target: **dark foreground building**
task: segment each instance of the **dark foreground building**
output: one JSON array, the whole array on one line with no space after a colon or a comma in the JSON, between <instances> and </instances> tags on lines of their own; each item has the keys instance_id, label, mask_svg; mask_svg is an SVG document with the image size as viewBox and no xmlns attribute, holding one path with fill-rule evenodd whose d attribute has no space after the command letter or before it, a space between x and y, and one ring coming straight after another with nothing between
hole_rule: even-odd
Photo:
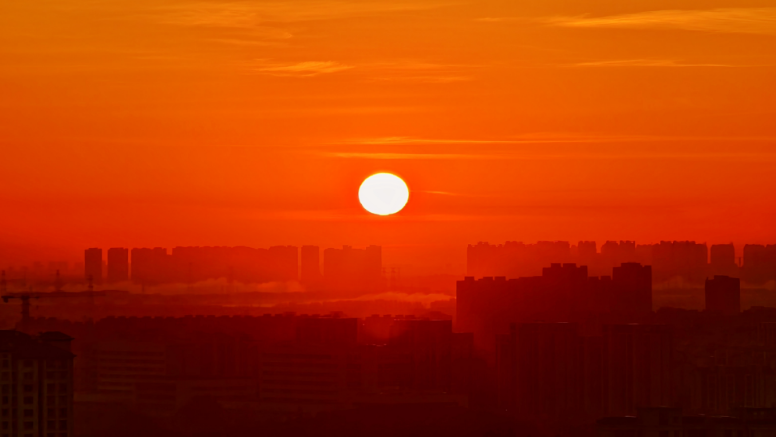
<instances>
[{"instance_id":1,"label":"dark foreground building","mask_svg":"<svg viewBox=\"0 0 776 437\"><path fill-rule=\"evenodd\" d=\"M5 437L15 436L22 437L68 437L73 435L73 355L70 351L71 337L58 332L47 332L34 337L17 331L3 330L0 334L0 389L2 393L2 406L0 410L0 436Z\"/></svg>"},{"instance_id":2,"label":"dark foreground building","mask_svg":"<svg viewBox=\"0 0 776 437\"><path fill-rule=\"evenodd\" d=\"M705 283L705 306L707 311L728 316L736 315L740 313L741 309L741 302L740 279L717 275L712 279L707 279Z\"/></svg>"},{"instance_id":3,"label":"dark foreground building","mask_svg":"<svg viewBox=\"0 0 776 437\"><path fill-rule=\"evenodd\" d=\"M544 268L542 276L511 279L504 277L487 277L476 280L473 276L457 282L456 329L460 332L473 332L476 346L493 351L495 335L508 333L510 324L538 320L557 322L573 321L591 314L615 314L625 322L638 322L652 313L652 268L636 263L626 263L614 268L612 276L594 277L589 276L587 267L570 263L564 264L553 264Z\"/></svg>"},{"instance_id":4,"label":"dark foreground building","mask_svg":"<svg viewBox=\"0 0 776 437\"><path fill-rule=\"evenodd\" d=\"M776 431L776 408L735 408L731 410L729 416L683 416L681 408L659 407L651 408L639 408L636 416L610 417L599 419L596 426L598 437L732 437L759 437L772 436Z\"/></svg>"}]
</instances>

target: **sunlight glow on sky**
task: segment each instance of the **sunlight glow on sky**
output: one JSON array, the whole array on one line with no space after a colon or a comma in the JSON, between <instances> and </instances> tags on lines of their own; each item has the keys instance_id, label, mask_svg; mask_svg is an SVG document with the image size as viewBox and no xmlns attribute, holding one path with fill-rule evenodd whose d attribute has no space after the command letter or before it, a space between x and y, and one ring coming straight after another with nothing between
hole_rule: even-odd
<instances>
[{"instance_id":1,"label":"sunlight glow on sky","mask_svg":"<svg viewBox=\"0 0 776 437\"><path fill-rule=\"evenodd\" d=\"M776 11L771 0L514 1L358 0L211 1L207 0L7 1L0 5L0 140L2 148L0 244L81 249L86 246L125 246L318 244L463 245L477 241L615 239L693 239L710 242L773 242L776 238L776 182L771 184L776 163ZM387 227L362 209L354 192L367 175L385 171L400 174L413 188L413 201Z\"/></svg>"}]
</instances>

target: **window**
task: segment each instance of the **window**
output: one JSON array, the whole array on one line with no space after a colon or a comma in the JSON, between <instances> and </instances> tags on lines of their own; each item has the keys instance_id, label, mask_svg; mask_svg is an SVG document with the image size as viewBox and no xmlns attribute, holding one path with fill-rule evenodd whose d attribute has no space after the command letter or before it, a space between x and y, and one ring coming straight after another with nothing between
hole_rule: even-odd
<instances>
[{"instance_id":1,"label":"window","mask_svg":"<svg viewBox=\"0 0 776 437\"><path fill-rule=\"evenodd\" d=\"M8 417L9 415L9 409L5 408L6 409L2 409L2 417Z\"/></svg>"},{"instance_id":2,"label":"window","mask_svg":"<svg viewBox=\"0 0 776 437\"><path fill-rule=\"evenodd\" d=\"M32 430L34 426L33 422L24 422L23 427L24 425L24 430Z\"/></svg>"},{"instance_id":3,"label":"window","mask_svg":"<svg viewBox=\"0 0 776 437\"><path fill-rule=\"evenodd\" d=\"M50 383L48 384L47 385L47 390L49 393L57 391L56 390L56 384Z\"/></svg>"},{"instance_id":4,"label":"window","mask_svg":"<svg viewBox=\"0 0 776 437\"><path fill-rule=\"evenodd\" d=\"M68 424L66 420L61 420L59 423L59 428L62 432L63 431L68 429Z\"/></svg>"},{"instance_id":5,"label":"window","mask_svg":"<svg viewBox=\"0 0 776 437\"><path fill-rule=\"evenodd\" d=\"M33 367L33 361L31 360L24 360L23 362L23 366L28 368Z\"/></svg>"},{"instance_id":6,"label":"window","mask_svg":"<svg viewBox=\"0 0 776 437\"><path fill-rule=\"evenodd\" d=\"M67 391L67 383L60 383L59 386L59 390L66 393Z\"/></svg>"},{"instance_id":7,"label":"window","mask_svg":"<svg viewBox=\"0 0 776 437\"><path fill-rule=\"evenodd\" d=\"M2 403L4 404L8 404L9 402L9 397L7 396L3 396L2 399Z\"/></svg>"},{"instance_id":8,"label":"window","mask_svg":"<svg viewBox=\"0 0 776 437\"><path fill-rule=\"evenodd\" d=\"M33 410L31 409L25 409L23 413L24 417L33 417Z\"/></svg>"},{"instance_id":9,"label":"window","mask_svg":"<svg viewBox=\"0 0 776 437\"><path fill-rule=\"evenodd\" d=\"M47 422L47 426L49 430L54 430L56 426L56 422L52 420L50 420Z\"/></svg>"},{"instance_id":10,"label":"window","mask_svg":"<svg viewBox=\"0 0 776 437\"><path fill-rule=\"evenodd\" d=\"M31 372L24 372L23 374L23 378L25 381L29 381L33 380L33 373Z\"/></svg>"},{"instance_id":11,"label":"window","mask_svg":"<svg viewBox=\"0 0 776 437\"><path fill-rule=\"evenodd\" d=\"M67 416L68 412L68 409L66 408L60 408L60 415L65 416Z\"/></svg>"},{"instance_id":12,"label":"window","mask_svg":"<svg viewBox=\"0 0 776 437\"><path fill-rule=\"evenodd\" d=\"M31 384L25 384L23 388L24 391L27 392L32 392L33 390L33 385Z\"/></svg>"},{"instance_id":13,"label":"window","mask_svg":"<svg viewBox=\"0 0 776 437\"><path fill-rule=\"evenodd\" d=\"M10 367L10 363L9 360L3 360L2 363L2 367L4 368L8 368Z\"/></svg>"},{"instance_id":14,"label":"window","mask_svg":"<svg viewBox=\"0 0 776 437\"><path fill-rule=\"evenodd\" d=\"M33 402L33 397L31 396L25 396L23 399L23 403L26 404L32 404Z\"/></svg>"}]
</instances>

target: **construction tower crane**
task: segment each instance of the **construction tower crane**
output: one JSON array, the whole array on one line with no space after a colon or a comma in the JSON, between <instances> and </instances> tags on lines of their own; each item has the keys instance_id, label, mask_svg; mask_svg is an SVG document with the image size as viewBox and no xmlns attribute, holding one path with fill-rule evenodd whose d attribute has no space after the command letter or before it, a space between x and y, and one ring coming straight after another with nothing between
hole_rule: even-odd
<instances>
[{"instance_id":1,"label":"construction tower crane","mask_svg":"<svg viewBox=\"0 0 776 437\"><path fill-rule=\"evenodd\" d=\"M65 292L61 291L61 284L58 270L56 273L56 291L52 292L37 293L33 293L31 287L28 292L10 293L6 293L6 288L5 271L2 271L2 276L0 280L0 297L4 303L9 303L10 300L19 299L22 305L21 314L22 315L21 326L27 326L30 321L30 308L32 299L51 298L74 298L89 297L93 305L93 298L97 296L104 296L107 294L102 291L93 291L90 278L89 291L77 292Z\"/></svg>"}]
</instances>

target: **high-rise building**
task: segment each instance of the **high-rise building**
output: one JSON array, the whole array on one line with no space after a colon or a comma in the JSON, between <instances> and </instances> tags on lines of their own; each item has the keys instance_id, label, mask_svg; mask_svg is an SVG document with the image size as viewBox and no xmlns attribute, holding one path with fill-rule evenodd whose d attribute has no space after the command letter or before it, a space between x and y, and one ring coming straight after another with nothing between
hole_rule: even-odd
<instances>
[{"instance_id":1,"label":"high-rise building","mask_svg":"<svg viewBox=\"0 0 776 437\"><path fill-rule=\"evenodd\" d=\"M573 261L570 244L564 241L540 241L535 244L525 244L521 242L508 241L502 245L493 245L481 242L475 245L469 245L467 249L467 275L475 277L502 276L513 278L524 276L534 276L540 274L542 267L552 263L568 263Z\"/></svg>"},{"instance_id":2,"label":"high-rise building","mask_svg":"<svg viewBox=\"0 0 776 437\"><path fill-rule=\"evenodd\" d=\"M705 307L706 311L730 316L739 314L741 310L740 285L740 279L717 275L712 279L707 279L705 283Z\"/></svg>"},{"instance_id":3,"label":"high-rise building","mask_svg":"<svg viewBox=\"0 0 776 437\"><path fill-rule=\"evenodd\" d=\"M69 437L74 435L73 424L73 354L69 351L72 338L59 332L47 332L35 337L16 331L5 331L0 331L0 385L2 389L2 415L0 415L0 434L4 437L16 436L21 437L44 436Z\"/></svg>"},{"instance_id":4,"label":"high-rise building","mask_svg":"<svg viewBox=\"0 0 776 437\"><path fill-rule=\"evenodd\" d=\"M320 252L318 246L302 246L301 251L301 282L306 285L313 285L317 284L321 281L320 264Z\"/></svg>"},{"instance_id":5,"label":"high-rise building","mask_svg":"<svg viewBox=\"0 0 776 437\"><path fill-rule=\"evenodd\" d=\"M324 280L328 288L333 290L355 292L377 290L382 284L382 257L381 246L370 246L364 249L354 249L350 246L343 246L342 250L330 248L324 251Z\"/></svg>"},{"instance_id":6,"label":"high-rise building","mask_svg":"<svg viewBox=\"0 0 776 437\"><path fill-rule=\"evenodd\" d=\"M743 260L742 277L746 282L758 284L762 284L768 281L776 279L776 245L750 245L748 244L744 246Z\"/></svg>"},{"instance_id":7,"label":"high-rise building","mask_svg":"<svg viewBox=\"0 0 776 437\"><path fill-rule=\"evenodd\" d=\"M532 322L511 325L511 333L503 338L498 351L498 364L500 377L498 398L502 408L515 413L525 418L546 417L557 419L565 418L582 412L583 402L584 376L581 343L576 324Z\"/></svg>"},{"instance_id":8,"label":"high-rise building","mask_svg":"<svg viewBox=\"0 0 776 437\"><path fill-rule=\"evenodd\" d=\"M654 277L656 281L662 281L669 280L673 278L682 277L684 280L696 283L700 283L706 278L708 267L708 249L706 244L700 244L693 241L663 241L652 246L652 265L654 269Z\"/></svg>"},{"instance_id":9,"label":"high-rise building","mask_svg":"<svg viewBox=\"0 0 776 437\"><path fill-rule=\"evenodd\" d=\"M129 251L125 248L110 248L107 253L107 282L112 283L123 282L129 280Z\"/></svg>"},{"instance_id":10,"label":"high-rise building","mask_svg":"<svg viewBox=\"0 0 776 437\"><path fill-rule=\"evenodd\" d=\"M496 335L508 333L510 324L539 320L554 322L574 321L576 317L586 314L607 314L616 316L617 321L628 322L641 321L652 312L652 290L651 267L635 263L626 263L613 269L613 276L589 277L585 266L577 266L573 263L561 264L554 263L543 269L542 276L517 278L508 280L504 277L487 277L477 280L470 276L457 283L456 302L456 331L474 332L475 341L478 346L493 350Z\"/></svg>"},{"instance_id":11,"label":"high-rise building","mask_svg":"<svg viewBox=\"0 0 776 437\"><path fill-rule=\"evenodd\" d=\"M603 330L602 363L604 413L615 415L633 415L639 406L655 405L672 406L676 401L674 394L676 381L673 374L673 352L671 327L663 325L651 325L630 324L626 325L604 325Z\"/></svg>"},{"instance_id":12,"label":"high-rise building","mask_svg":"<svg viewBox=\"0 0 776 437\"><path fill-rule=\"evenodd\" d=\"M146 285L164 282L164 275L170 271L167 252L164 248L135 248L131 250L131 278L134 283L142 284Z\"/></svg>"},{"instance_id":13,"label":"high-rise building","mask_svg":"<svg viewBox=\"0 0 776 437\"><path fill-rule=\"evenodd\" d=\"M601 256L607 265L618 265L618 264L634 262L638 260L636 253L636 243L633 241L621 241L617 242L613 241L607 241L601 248Z\"/></svg>"},{"instance_id":14,"label":"high-rise building","mask_svg":"<svg viewBox=\"0 0 776 437\"><path fill-rule=\"evenodd\" d=\"M628 311L637 314L649 314L652 310L652 270L651 266L643 266L638 263L624 263L619 267L614 267L612 280L617 302L617 306L623 311Z\"/></svg>"},{"instance_id":15,"label":"high-rise building","mask_svg":"<svg viewBox=\"0 0 776 437\"><path fill-rule=\"evenodd\" d=\"M98 248L90 248L85 250L84 264L85 270L85 279L91 280L95 283L100 283L102 280L102 249Z\"/></svg>"}]
</instances>

